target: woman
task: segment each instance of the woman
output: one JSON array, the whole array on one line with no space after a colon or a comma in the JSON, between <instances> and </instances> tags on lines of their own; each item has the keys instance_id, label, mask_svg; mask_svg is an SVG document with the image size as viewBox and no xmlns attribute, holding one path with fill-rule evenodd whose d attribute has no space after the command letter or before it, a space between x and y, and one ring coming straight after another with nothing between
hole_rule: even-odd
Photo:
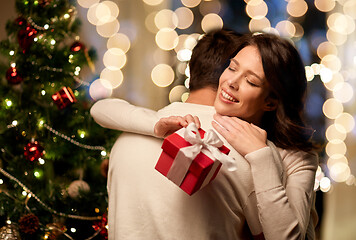
<instances>
[{"instance_id":1,"label":"woman","mask_svg":"<svg viewBox=\"0 0 356 240\"><path fill-rule=\"evenodd\" d=\"M317 160L316 155L311 153L317 148L309 141L311 131L305 127L302 116L307 83L303 64L297 51L288 41L276 36L267 34L245 36L235 56L221 76L217 95L214 105L217 113L214 117L213 126L239 154L243 156L250 165L256 194L260 220L265 238L274 240L276 228L284 229L284 235L280 235L280 239L304 239L307 230L313 198L314 177L317 166ZM189 115L185 117L171 117L162 119L155 125L155 132L157 136L163 136L191 122L195 122L199 126L199 120ZM271 154L271 148L267 146L267 138L275 144L282 157L286 174L286 183L285 187L280 180L278 170L274 165L274 158L264 157ZM314 239L312 230L307 239Z\"/></svg>"},{"instance_id":2,"label":"woman","mask_svg":"<svg viewBox=\"0 0 356 240\"><path fill-rule=\"evenodd\" d=\"M318 165L315 146L310 142L311 132L306 128L302 118L306 88L306 79L303 64L297 51L288 41L276 36L268 34L252 35L248 34L240 38L241 45L220 78L218 91L214 105L217 113L212 124L216 131L223 136L226 144L232 150L229 155L236 159L237 171L229 172L223 167L215 179L203 189L199 190L191 199L192 201L211 202L211 206L223 215L215 224L217 229L213 230L206 228L207 236L200 239L223 239L224 232L230 232L225 239L249 239L243 225L247 222L250 233L256 239L314 239L314 228L317 217L313 208L315 196L313 189L316 169ZM162 137L194 121L199 126L199 119L190 115L183 117L173 116L159 120L154 129L156 136ZM207 226L215 219L204 219L199 216L200 212L196 212L196 217L203 226ZM219 223L224 220L223 226Z\"/></svg>"}]
</instances>

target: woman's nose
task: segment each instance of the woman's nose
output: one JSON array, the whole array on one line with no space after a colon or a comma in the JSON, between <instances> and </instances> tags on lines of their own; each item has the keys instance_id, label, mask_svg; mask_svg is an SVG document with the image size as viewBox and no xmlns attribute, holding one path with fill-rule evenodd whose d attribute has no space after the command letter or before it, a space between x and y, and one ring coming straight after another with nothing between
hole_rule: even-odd
<instances>
[{"instance_id":1,"label":"woman's nose","mask_svg":"<svg viewBox=\"0 0 356 240\"><path fill-rule=\"evenodd\" d=\"M238 79L230 79L228 82L228 87L234 90L237 90L239 88Z\"/></svg>"}]
</instances>

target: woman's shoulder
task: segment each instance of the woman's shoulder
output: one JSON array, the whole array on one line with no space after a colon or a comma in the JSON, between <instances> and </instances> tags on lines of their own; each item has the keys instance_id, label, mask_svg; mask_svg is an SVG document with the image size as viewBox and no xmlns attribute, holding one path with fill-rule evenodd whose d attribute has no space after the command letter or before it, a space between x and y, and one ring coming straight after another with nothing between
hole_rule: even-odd
<instances>
[{"instance_id":1,"label":"woman's shoulder","mask_svg":"<svg viewBox=\"0 0 356 240\"><path fill-rule=\"evenodd\" d=\"M309 152L294 150L287 149L277 148L279 152L283 162L287 169L287 170L291 170L303 167L311 168L316 170L318 166L319 162L319 158L317 152Z\"/></svg>"}]
</instances>

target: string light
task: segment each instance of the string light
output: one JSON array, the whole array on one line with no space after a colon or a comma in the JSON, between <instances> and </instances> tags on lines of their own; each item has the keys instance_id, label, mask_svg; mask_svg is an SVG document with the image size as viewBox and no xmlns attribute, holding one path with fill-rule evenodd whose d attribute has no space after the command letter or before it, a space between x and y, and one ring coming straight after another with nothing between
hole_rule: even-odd
<instances>
[{"instance_id":1,"label":"string light","mask_svg":"<svg viewBox=\"0 0 356 240\"><path fill-rule=\"evenodd\" d=\"M23 195L28 197L26 198L33 198L43 207L48 211L56 215L63 217L81 220L86 220L90 221L97 220L101 220L103 216L93 216L95 217L87 216L82 216L70 214L59 212L53 209L47 205L39 198L28 188L19 180L7 172L2 168L0 168L0 173L1 173L5 176L11 180L16 182L23 190ZM7 224L11 224L11 221L10 223Z\"/></svg>"},{"instance_id":2,"label":"string light","mask_svg":"<svg viewBox=\"0 0 356 240\"><path fill-rule=\"evenodd\" d=\"M79 147L90 150L94 150L105 151L105 148L101 146L94 146L83 144L75 140L68 136L57 131L45 123L42 125L48 130L55 134L55 135L60 137L66 140Z\"/></svg>"}]
</instances>

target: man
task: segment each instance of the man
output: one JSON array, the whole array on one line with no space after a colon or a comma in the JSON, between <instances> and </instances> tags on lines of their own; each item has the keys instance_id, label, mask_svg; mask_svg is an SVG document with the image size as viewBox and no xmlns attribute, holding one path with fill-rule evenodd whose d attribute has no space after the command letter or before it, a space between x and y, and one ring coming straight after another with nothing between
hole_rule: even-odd
<instances>
[{"instance_id":1,"label":"man","mask_svg":"<svg viewBox=\"0 0 356 240\"><path fill-rule=\"evenodd\" d=\"M222 192L220 186L228 184L228 178L221 179L217 178L210 184L193 195L188 195L154 169L156 163L161 152L162 140L147 136L127 133L123 133L114 145L110 156L108 177L109 211L108 219L109 227L109 239L164 239L177 239L181 240L202 239L249 239L252 235L258 235L262 232L256 211L248 211L250 207L256 209L255 199L249 200L247 205L245 199L241 199L233 194ZM115 99L107 99L96 102L91 110L91 114L98 123L104 127L121 130L135 129L135 132L144 134L153 133L152 127L159 118L173 115L182 116L189 114L193 114L199 117L203 129L211 129L212 116L216 112L212 106L215 98L219 77L224 69L224 65L233 54L238 41L238 35L230 31L221 30L207 34L201 39L193 50L190 62L190 95L185 103L173 103L157 112L141 108L138 110L123 100ZM137 124L132 119L138 119L146 124ZM239 168L249 167L245 163L241 162ZM246 186L251 192L254 186ZM239 191L246 191L242 187ZM247 218L250 228L246 224ZM122 112L130 114L120 114Z\"/></svg>"}]
</instances>

